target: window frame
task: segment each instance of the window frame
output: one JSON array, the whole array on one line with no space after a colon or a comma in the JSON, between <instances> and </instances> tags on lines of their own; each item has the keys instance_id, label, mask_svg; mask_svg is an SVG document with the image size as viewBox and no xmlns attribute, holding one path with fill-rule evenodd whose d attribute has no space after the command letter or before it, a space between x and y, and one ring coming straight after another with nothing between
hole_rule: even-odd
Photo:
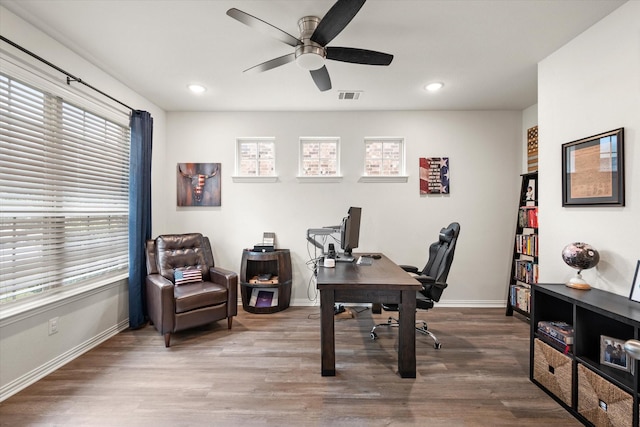
<instances>
[{"instance_id":1,"label":"window frame","mask_svg":"<svg viewBox=\"0 0 640 427\"><path fill-rule=\"evenodd\" d=\"M363 172L358 182L393 182L404 183L408 181L408 176L406 172L406 142L404 137L382 136L384 137L365 137L363 141ZM366 164L367 166L367 145L370 143L375 143L378 142L382 142L383 147L385 143L400 143L400 165L397 175L386 175L382 174L378 175L372 175L367 173ZM384 158L382 158L381 162L384 162Z\"/></svg>"},{"instance_id":2,"label":"window frame","mask_svg":"<svg viewBox=\"0 0 640 427\"><path fill-rule=\"evenodd\" d=\"M297 179L304 181L320 181L324 182L331 181L339 181L343 178L341 170L341 141L340 137L333 137L325 136L323 137L300 137L298 146L299 150L298 161L298 172ZM304 173L304 145L312 143L323 143L325 142L331 142L335 143L335 174L326 174L308 175Z\"/></svg>"},{"instance_id":3,"label":"window frame","mask_svg":"<svg viewBox=\"0 0 640 427\"><path fill-rule=\"evenodd\" d=\"M232 178L233 182L275 182L278 180L277 167L277 149L275 137L236 137L235 156L235 172ZM272 145L273 163L273 173L269 175L245 175L241 174L241 166L242 158L240 146L244 143L254 143L258 145L262 143L268 143ZM257 150L258 155L256 158L256 163L260 162L259 153L260 151L258 147ZM256 164L256 170L259 174L259 166Z\"/></svg>"}]
</instances>

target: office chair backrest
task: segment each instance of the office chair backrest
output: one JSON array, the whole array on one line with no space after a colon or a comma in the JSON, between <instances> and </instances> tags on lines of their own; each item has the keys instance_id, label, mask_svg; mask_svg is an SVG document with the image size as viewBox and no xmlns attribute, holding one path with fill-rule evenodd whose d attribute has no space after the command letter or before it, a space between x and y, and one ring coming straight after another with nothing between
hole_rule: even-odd
<instances>
[{"instance_id":1,"label":"office chair backrest","mask_svg":"<svg viewBox=\"0 0 640 427\"><path fill-rule=\"evenodd\" d=\"M431 244L429 248L429 258L427 264L421 274L427 276L431 277L437 282L446 283L453 259L458 236L460 231L460 226L458 222L453 222L447 227L440 230L438 242Z\"/></svg>"}]
</instances>

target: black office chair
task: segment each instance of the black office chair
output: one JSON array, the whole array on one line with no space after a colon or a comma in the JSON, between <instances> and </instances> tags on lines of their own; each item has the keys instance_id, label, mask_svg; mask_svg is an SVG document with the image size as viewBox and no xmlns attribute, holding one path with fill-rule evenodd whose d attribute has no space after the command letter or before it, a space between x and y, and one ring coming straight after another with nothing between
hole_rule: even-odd
<instances>
[{"instance_id":1,"label":"black office chair","mask_svg":"<svg viewBox=\"0 0 640 427\"><path fill-rule=\"evenodd\" d=\"M405 265L399 265L422 284L422 289L417 292L416 309L428 310L434 307L435 303L439 301L444 290L448 286L447 279L454 256L455 249L460 230L460 223L454 222L447 227L440 230L438 241L430 245L428 262L421 272L417 267ZM442 346L436 336L430 331L425 321L416 321L416 331L429 336L434 340L434 347L438 349ZM373 327L370 334L371 339L377 339L376 328L383 326L392 327L400 326L398 320L390 316L386 323L378 324ZM382 308L388 311L398 311L398 305L383 304Z\"/></svg>"}]
</instances>

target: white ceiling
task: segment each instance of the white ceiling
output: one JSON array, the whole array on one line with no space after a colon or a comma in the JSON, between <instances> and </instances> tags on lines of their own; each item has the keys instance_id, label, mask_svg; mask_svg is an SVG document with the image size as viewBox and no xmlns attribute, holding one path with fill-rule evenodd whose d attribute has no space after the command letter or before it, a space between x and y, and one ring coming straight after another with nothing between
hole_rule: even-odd
<instances>
[{"instance_id":1,"label":"white ceiling","mask_svg":"<svg viewBox=\"0 0 640 427\"><path fill-rule=\"evenodd\" d=\"M236 7L298 37L297 20L306 15L324 16L335 0L229 0L0 0L1 4L167 111L370 110L430 110L523 109L537 103L537 62L549 55L621 5L623 0L369 0L354 19L329 45L369 49L394 54L394 60L389 67L371 66L326 61L334 88L326 92L319 92L308 73L292 63L258 74L243 74L242 70L293 51L291 47L242 24L226 15L228 8ZM423 85L433 81L444 81L445 88L436 94L425 93ZM338 100L338 90L363 91L359 100ZM186 89L194 81L209 88L203 95L195 96ZM47 59L47 52L31 47L35 53Z\"/></svg>"}]
</instances>

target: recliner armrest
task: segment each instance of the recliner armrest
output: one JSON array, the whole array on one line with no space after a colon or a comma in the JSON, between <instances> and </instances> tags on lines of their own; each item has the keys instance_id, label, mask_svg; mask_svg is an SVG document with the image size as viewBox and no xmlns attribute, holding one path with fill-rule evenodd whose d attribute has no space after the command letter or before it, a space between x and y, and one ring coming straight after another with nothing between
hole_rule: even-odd
<instances>
[{"instance_id":1,"label":"recliner armrest","mask_svg":"<svg viewBox=\"0 0 640 427\"><path fill-rule=\"evenodd\" d=\"M238 278L237 273L220 267L212 267L210 270L210 277L212 282L225 286L228 290L227 315L229 316L233 316L237 315L237 306Z\"/></svg>"},{"instance_id":2,"label":"recliner armrest","mask_svg":"<svg viewBox=\"0 0 640 427\"><path fill-rule=\"evenodd\" d=\"M418 271L419 271L417 267L409 265L398 265L405 271L411 273L418 273Z\"/></svg>"},{"instance_id":3,"label":"recliner armrest","mask_svg":"<svg viewBox=\"0 0 640 427\"><path fill-rule=\"evenodd\" d=\"M150 320L156 327L161 334L172 331L173 327L173 318L175 310L174 305L174 283L158 273L147 275L145 280L147 295L147 308Z\"/></svg>"}]
</instances>

